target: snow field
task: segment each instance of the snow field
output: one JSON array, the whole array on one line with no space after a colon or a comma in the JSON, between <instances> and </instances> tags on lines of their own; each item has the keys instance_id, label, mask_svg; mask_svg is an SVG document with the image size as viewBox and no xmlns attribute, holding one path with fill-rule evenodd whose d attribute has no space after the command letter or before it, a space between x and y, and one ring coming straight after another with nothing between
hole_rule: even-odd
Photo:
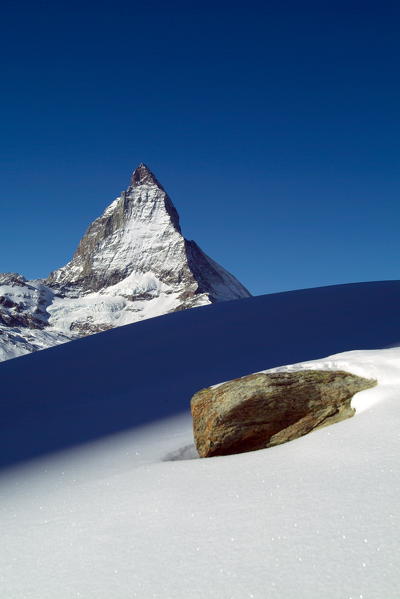
<instances>
[{"instance_id":1,"label":"snow field","mask_svg":"<svg viewBox=\"0 0 400 599\"><path fill-rule=\"evenodd\" d=\"M6 599L70 599L75 597L93 599L161 598L166 599L240 599L244 598L265 599L397 599L400 595L399 509L400 475L398 465L400 450L400 348L348 352L287 368L339 368L378 379L378 387L356 394L353 404L359 412L355 417L276 448L238 455L206 459L178 459L193 456L190 415L181 415L46 458L4 473L0 480L1 558L1 590Z\"/></svg>"}]
</instances>

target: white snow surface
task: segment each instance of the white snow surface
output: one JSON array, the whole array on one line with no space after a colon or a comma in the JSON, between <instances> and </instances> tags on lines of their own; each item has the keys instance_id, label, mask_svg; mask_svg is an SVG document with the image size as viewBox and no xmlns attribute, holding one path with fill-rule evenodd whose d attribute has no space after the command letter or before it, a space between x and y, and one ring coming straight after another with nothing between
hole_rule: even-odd
<instances>
[{"instance_id":1,"label":"white snow surface","mask_svg":"<svg viewBox=\"0 0 400 599\"><path fill-rule=\"evenodd\" d=\"M91 323L109 328L120 326L162 315L176 309L181 303L180 294L159 281L153 273L149 272L142 275L133 273L120 282L105 289L77 297L55 298L48 309L50 315L49 322L54 331L61 332L73 339L74 337L71 333L71 325ZM199 294L193 307L209 304L211 300L204 294ZM148 293L148 298L136 300L131 298L136 293Z\"/></svg>"},{"instance_id":2,"label":"white snow surface","mask_svg":"<svg viewBox=\"0 0 400 599\"><path fill-rule=\"evenodd\" d=\"M2 343L0 345L0 362L3 361L44 349L70 341L72 337L64 334L60 331L41 329L30 329L19 327L7 327L0 325L0 331Z\"/></svg>"},{"instance_id":3,"label":"white snow surface","mask_svg":"<svg viewBox=\"0 0 400 599\"><path fill-rule=\"evenodd\" d=\"M378 386L357 394L352 402L358 411L355 417L280 446L247 454L195 460L190 415L181 415L7 471L0 479L1 565L0 582L1 596L7 599L129 599L133 598L206 599L396 599L400 596L399 505L400 479L398 460L400 453L400 347L381 350L353 351L284 368L296 370L304 368L341 369L378 380Z\"/></svg>"},{"instance_id":4,"label":"white snow surface","mask_svg":"<svg viewBox=\"0 0 400 599\"><path fill-rule=\"evenodd\" d=\"M28 326L9 326L2 324L0 318L0 362L22 355L63 343L71 340L75 336L69 331L63 331L60 327L55 330L48 328L32 328ZM10 307L2 306L3 312L11 317L21 314L35 320L39 323L47 323L48 317L47 308L54 298L54 293L39 280L26 281L22 278L16 284L2 283L0 274L0 297L11 301Z\"/></svg>"}]
</instances>

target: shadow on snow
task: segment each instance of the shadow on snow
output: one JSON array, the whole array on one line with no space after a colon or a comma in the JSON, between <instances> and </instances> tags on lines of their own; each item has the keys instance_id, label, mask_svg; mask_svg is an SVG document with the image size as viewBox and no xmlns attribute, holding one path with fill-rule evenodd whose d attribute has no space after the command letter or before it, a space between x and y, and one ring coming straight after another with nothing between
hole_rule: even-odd
<instances>
[{"instance_id":1,"label":"shadow on snow","mask_svg":"<svg viewBox=\"0 0 400 599\"><path fill-rule=\"evenodd\" d=\"M1 421L0 426L0 466L5 467L18 462L130 428L186 410L193 393L203 387L270 367L317 358L352 349L373 349L397 343L400 337L400 281L333 286L267 295L213 305L167 315L122 327L0 364Z\"/></svg>"}]
</instances>

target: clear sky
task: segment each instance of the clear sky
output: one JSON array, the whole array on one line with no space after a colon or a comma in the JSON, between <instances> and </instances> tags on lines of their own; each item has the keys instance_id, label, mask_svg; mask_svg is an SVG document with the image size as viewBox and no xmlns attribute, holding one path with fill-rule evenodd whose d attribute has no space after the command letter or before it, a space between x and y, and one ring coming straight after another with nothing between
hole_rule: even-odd
<instances>
[{"instance_id":1,"label":"clear sky","mask_svg":"<svg viewBox=\"0 0 400 599\"><path fill-rule=\"evenodd\" d=\"M169 193L180 214L183 232L235 275L255 294L345 282L399 278L400 48L400 7L397 2L273 2L103 1L3 1L0 26L1 196L0 272L17 271L30 278L43 276L68 261L88 224L126 187L131 171L142 161L150 166Z\"/></svg>"}]
</instances>

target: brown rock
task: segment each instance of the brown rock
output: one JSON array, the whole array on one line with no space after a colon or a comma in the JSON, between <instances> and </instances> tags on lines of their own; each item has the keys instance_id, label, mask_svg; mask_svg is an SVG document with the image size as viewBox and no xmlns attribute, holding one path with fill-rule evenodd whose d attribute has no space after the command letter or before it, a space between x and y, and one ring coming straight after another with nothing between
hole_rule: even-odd
<instances>
[{"instance_id":1,"label":"brown rock","mask_svg":"<svg viewBox=\"0 0 400 599\"><path fill-rule=\"evenodd\" d=\"M351 417L356 412L351 406L351 399L355 393L377 385L375 380L367 379L342 371L304 370L293 372L257 373L227 382L214 388L208 388L201 390L194 395L191 402L195 442L199 455L203 457L240 453L273 446L299 437L317 428Z\"/></svg>"}]
</instances>

